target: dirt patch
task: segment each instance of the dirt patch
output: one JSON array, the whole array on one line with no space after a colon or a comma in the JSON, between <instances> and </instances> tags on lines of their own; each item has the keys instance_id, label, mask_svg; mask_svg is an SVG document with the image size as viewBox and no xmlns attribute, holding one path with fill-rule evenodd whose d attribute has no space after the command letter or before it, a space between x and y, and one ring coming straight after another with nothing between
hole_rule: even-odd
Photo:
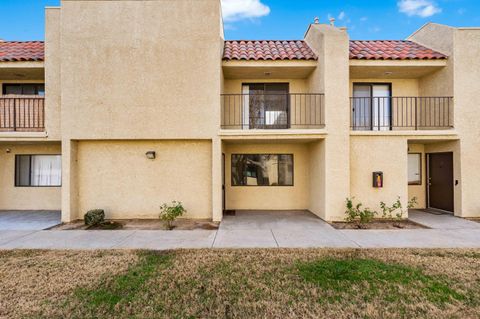
<instances>
[{"instance_id":1,"label":"dirt patch","mask_svg":"<svg viewBox=\"0 0 480 319\"><path fill-rule=\"evenodd\" d=\"M128 220L107 220L107 222L114 222L122 225L121 228L112 228L110 229L125 230L166 230L165 224L161 221L157 219L130 219ZM212 230L218 229L219 224L208 220L202 220L180 219L173 223L174 227L173 231L178 230L193 230L197 229ZM70 223L64 223L53 228L55 230L84 230L89 229L81 219ZM99 229L108 230L109 228L105 227L103 228L94 228Z\"/></svg>"},{"instance_id":2,"label":"dirt patch","mask_svg":"<svg viewBox=\"0 0 480 319\"><path fill-rule=\"evenodd\" d=\"M120 252L116 251L83 252L63 251L0 251L0 300L0 318L48 317L61 302L79 286L93 287L102 276L114 276L125 271L139 260L136 253L125 251Z\"/></svg>"},{"instance_id":3,"label":"dirt patch","mask_svg":"<svg viewBox=\"0 0 480 319\"><path fill-rule=\"evenodd\" d=\"M480 223L480 217L477 217L473 218L465 218L465 219L479 223Z\"/></svg>"},{"instance_id":4,"label":"dirt patch","mask_svg":"<svg viewBox=\"0 0 480 319\"><path fill-rule=\"evenodd\" d=\"M375 220L369 223L360 225L355 223L341 222L332 222L331 224L334 228L339 229L389 229L393 230L408 229L425 229L429 227L424 226L409 220L394 221L388 220Z\"/></svg>"}]
</instances>

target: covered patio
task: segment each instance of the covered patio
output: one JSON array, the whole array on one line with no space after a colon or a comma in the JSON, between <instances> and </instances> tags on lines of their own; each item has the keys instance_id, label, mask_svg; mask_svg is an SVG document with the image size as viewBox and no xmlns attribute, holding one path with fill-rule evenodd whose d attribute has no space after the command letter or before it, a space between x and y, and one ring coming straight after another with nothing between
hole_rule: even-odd
<instances>
[{"instance_id":1,"label":"covered patio","mask_svg":"<svg viewBox=\"0 0 480 319\"><path fill-rule=\"evenodd\" d=\"M25 210L18 211L12 210L0 210L0 230L44 230L52 227L57 225L61 223L61 211L49 211L41 210L43 211Z\"/></svg>"}]
</instances>

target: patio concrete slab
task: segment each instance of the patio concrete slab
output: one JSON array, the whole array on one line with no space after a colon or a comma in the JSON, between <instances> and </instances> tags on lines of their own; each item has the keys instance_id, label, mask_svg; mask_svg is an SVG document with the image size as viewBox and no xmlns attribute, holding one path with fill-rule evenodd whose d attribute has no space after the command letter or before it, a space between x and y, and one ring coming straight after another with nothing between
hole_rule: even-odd
<instances>
[{"instance_id":1,"label":"patio concrete slab","mask_svg":"<svg viewBox=\"0 0 480 319\"><path fill-rule=\"evenodd\" d=\"M211 248L213 244L216 234L216 230L197 230L187 231L189 230L169 231L146 230L144 231L136 231L130 236L115 245L115 248L136 249L145 249L162 250L183 248L187 249L204 248Z\"/></svg>"},{"instance_id":2,"label":"patio concrete slab","mask_svg":"<svg viewBox=\"0 0 480 319\"><path fill-rule=\"evenodd\" d=\"M94 230L90 231L80 230L69 230L67 231L38 231L15 240L0 245L0 249L108 249L116 246L134 233L134 231L100 231Z\"/></svg>"},{"instance_id":3,"label":"patio concrete slab","mask_svg":"<svg viewBox=\"0 0 480 319\"><path fill-rule=\"evenodd\" d=\"M480 223L475 222L471 221L458 217L452 215L447 213L443 214L435 213L430 213L425 211L413 210L409 210L409 219L415 222L433 229L480 229Z\"/></svg>"},{"instance_id":4,"label":"patio concrete slab","mask_svg":"<svg viewBox=\"0 0 480 319\"><path fill-rule=\"evenodd\" d=\"M0 211L0 230L41 230L49 228L57 225L61 223L61 215L60 211Z\"/></svg>"},{"instance_id":5,"label":"patio concrete slab","mask_svg":"<svg viewBox=\"0 0 480 319\"><path fill-rule=\"evenodd\" d=\"M315 229L334 229L329 224L313 214L307 211L238 211L235 216L225 216L220 225L220 229L227 230L277 230L281 229L292 230Z\"/></svg>"},{"instance_id":6,"label":"patio concrete slab","mask_svg":"<svg viewBox=\"0 0 480 319\"><path fill-rule=\"evenodd\" d=\"M224 229L220 228L217 232L217 234L212 248L270 248L279 247L275 239L271 230L265 229L254 229L250 230L238 229L233 230L229 229Z\"/></svg>"}]
</instances>

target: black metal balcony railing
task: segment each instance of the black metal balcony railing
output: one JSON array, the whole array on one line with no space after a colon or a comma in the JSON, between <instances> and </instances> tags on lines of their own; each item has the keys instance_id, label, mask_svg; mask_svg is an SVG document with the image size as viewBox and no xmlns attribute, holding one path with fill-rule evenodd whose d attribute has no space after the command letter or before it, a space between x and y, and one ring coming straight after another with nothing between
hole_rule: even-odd
<instances>
[{"instance_id":1,"label":"black metal balcony railing","mask_svg":"<svg viewBox=\"0 0 480 319\"><path fill-rule=\"evenodd\" d=\"M351 128L354 130L429 130L451 128L453 127L453 97L351 97Z\"/></svg>"},{"instance_id":2,"label":"black metal balcony railing","mask_svg":"<svg viewBox=\"0 0 480 319\"><path fill-rule=\"evenodd\" d=\"M45 115L44 104L44 97L38 96L20 97L0 96L0 132L15 131L27 132L31 131L35 132L44 130Z\"/></svg>"},{"instance_id":3,"label":"black metal balcony railing","mask_svg":"<svg viewBox=\"0 0 480 319\"><path fill-rule=\"evenodd\" d=\"M222 115L221 124L222 129L259 129L320 128L324 126L324 94L288 93L290 94L281 93L283 94L221 94L221 101Z\"/></svg>"}]
</instances>

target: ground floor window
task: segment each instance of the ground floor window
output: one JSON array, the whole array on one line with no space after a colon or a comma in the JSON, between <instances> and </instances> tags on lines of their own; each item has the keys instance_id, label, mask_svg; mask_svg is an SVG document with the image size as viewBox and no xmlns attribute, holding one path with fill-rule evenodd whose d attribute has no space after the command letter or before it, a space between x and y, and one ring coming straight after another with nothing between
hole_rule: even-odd
<instances>
[{"instance_id":1,"label":"ground floor window","mask_svg":"<svg viewBox=\"0 0 480 319\"><path fill-rule=\"evenodd\" d=\"M408 184L411 185L421 185L422 175L421 177L421 172L422 154L418 153L412 153L408 154Z\"/></svg>"},{"instance_id":2,"label":"ground floor window","mask_svg":"<svg viewBox=\"0 0 480 319\"><path fill-rule=\"evenodd\" d=\"M15 160L15 186L21 186L26 187L30 186L34 187L49 186L61 186L61 155L16 155Z\"/></svg>"},{"instance_id":3,"label":"ground floor window","mask_svg":"<svg viewBox=\"0 0 480 319\"><path fill-rule=\"evenodd\" d=\"M293 186L293 154L232 154L232 186Z\"/></svg>"}]
</instances>

